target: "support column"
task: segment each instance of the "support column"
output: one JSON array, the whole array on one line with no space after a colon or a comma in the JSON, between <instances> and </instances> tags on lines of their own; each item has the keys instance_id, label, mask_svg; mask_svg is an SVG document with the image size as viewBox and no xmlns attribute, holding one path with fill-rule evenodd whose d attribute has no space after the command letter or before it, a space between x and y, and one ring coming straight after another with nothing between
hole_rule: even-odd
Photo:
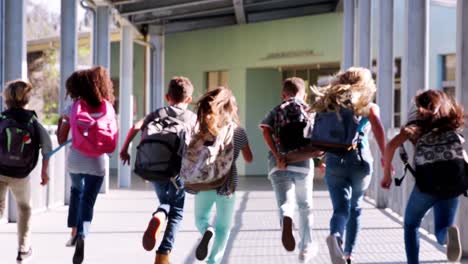
<instances>
[{"instance_id":1,"label":"support column","mask_svg":"<svg viewBox=\"0 0 468 264\"><path fill-rule=\"evenodd\" d=\"M4 82L5 82L4 77L5 62L4 51L4 45L5 37L4 39L5 25L5 14L4 10L5 6L5 0L0 0L0 94L3 90ZM5 213L1 219L0 217L0 223L2 223L8 221L9 202L8 196L6 202L7 206L5 209ZM4 102L0 102L0 110L2 110L2 103Z\"/></svg>"},{"instance_id":2,"label":"support column","mask_svg":"<svg viewBox=\"0 0 468 264\"><path fill-rule=\"evenodd\" d=\"M151 60L151 78L152 82L151 86L152 94L151 98L152 102L152 110L159 108L164 106L165 88L164 84L165 64L165 43L164 28L161 26L152 26L149 31L150 36L149 40L152 47L154 47L154 51Z\"/></svg>"},{"instance_id":3,"label":"support column","mask_svg":"<svg viewBox=\"0 0 468 264\"><path fill-rule=\"evenodd\" d=\"M121 133L119 133L119 149L121 149L126 137L126 133L132 125L133 115L132 99L133 83L133 28L129 25L123 25L121 28L120 65L120 84L119 107L120 129ZM130 187L131 183L131 167L123 164L119 161L118 170L118 177L119 187Z\"/></svg>"},{"instance_id":4,"label":"support column","mask_svg":"<svg viewBox=\"0 0 468 264\"><path fill-rule=\"evenodd\" d=\"M393 50L394 32L394 0L379 1L379 44L377 66L378 70L377 77L378 92L377 97L377 102L381 110L381 120L386 132L393 127L394 101L394 54ZM377 197L376 198L376 204L378 208L386 208L388 200L387 192L382 189L379 184L375 184ZM380 184L381 177L383 177L382 170L376 170L376 181Z\"/></svg>"},{"instance_id":5,"label":"support column","mask_svg":"<svg viewBox=\"0 0 468 264\"><path fill-rule=\"evenodd\" d=\"M76 70L77 58L77 15L78 1L61 0L61 7L60 52L60 76L59 99L59 114L61 115L62 112L67 103L65 99L66 91L65 84L68 77ZM69 204L71 182L67 171L65 176L65 204Z\"/></svg>"},{"instance_id":6,"label":"support column","mask_svg":"<svg viewBox=\"0 0 468 264\"><path fill-rule=\"evenodd\" d=\"M95 33L97 33L93 35L93 41L95 42L94 47L96 47L95 52L95 56L93 56L96 60L95 64L105 67L110 73L110 12L109 7L105 6L98 6L96 9L96 17L95 15L96 23L93 24L96 26ZM106 164L106 172L103 184L101 188L100 193L108 193L109 189L109 178L110 174L109 167L109 156L105 154ZM117 149L113 155L118 155L118 151Z\"/></svg>"},{"instance_id":7,"label":"support column","mask_svg":"<svg viewBox=\"0 0 468 264\"><path fill-rule=\"evenodd\" d=\"M358 35L359 44L358 51L358 66L370 69L372 64L371 65L372 55L372 44L371 46L372 38L372 21L371 12L372 14L371 5L371 0L358 0L358 26L359 30Z\"/></svg>"},{"instance_id":8,"label":"support column","mask_svg":"<svg viewBox=\"0 0 468 264\"><path fill-rule=\"evenodd\" d=\"M5 19L4 30L5 28L4 37L4 67L4 78L6 82L16 79L20 79L27 80L27 67L26 48L25 25L25 0L10 1L5 1ZM16 204L10 191L9 193L8 218L9 222L17 222Z\"/></svg>"},{"instance_id":9,"label":"support column","mask_svg":"<svg viewBox=\"0 0 468 264\"><path fill-rule=\"evenodd\" d=\"M456 95L457 101L461 103L464 106L465 112L468 111L468 1L457 1L457 42L456 57L457 61L456 68ZM465 198L460 198L460 202L458 214L458 222L460 229L461 240L463 251L463 256L468 256L468 224L466 221L466 217L468 217L468 202ZM468 132L465 128L464 135L467 139ZM467 145L465 141L465 149Z\"/></svg>"},{"instance_id":10,"label":"support column","mask_svg":"<svg viewBox=\"0 0 468 264\"><path fill-rule=\"evenodd\" d=\"M343 71L354 65L354 53L355 33L354 35L355 29L355 0L344 0L344 6L343 29L343 56L342 69Z\"/></svg>"}]
</instances>

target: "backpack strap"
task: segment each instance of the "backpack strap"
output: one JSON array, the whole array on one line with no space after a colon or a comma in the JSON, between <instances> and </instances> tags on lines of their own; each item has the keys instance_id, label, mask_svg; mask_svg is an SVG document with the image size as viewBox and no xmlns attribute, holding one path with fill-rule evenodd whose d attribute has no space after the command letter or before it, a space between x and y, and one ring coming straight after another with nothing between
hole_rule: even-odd
<instances>
[{"instance_id":1,"label":"backpack strap","mask_svg":"<svg viewBox=\"0 0 468 264\"><path fill-rule=\"evenodd\" d=\"M399 149L399 152L400 158L404 165L404 171L403 176L399 178L395 178L395 185L397 186L401 186L402 182L406 176L407 171L409 170L411 174L415 177L415 170L410 166L408 155L404 147L404 145L401 145Z\"/></svg>"}]
</instances>

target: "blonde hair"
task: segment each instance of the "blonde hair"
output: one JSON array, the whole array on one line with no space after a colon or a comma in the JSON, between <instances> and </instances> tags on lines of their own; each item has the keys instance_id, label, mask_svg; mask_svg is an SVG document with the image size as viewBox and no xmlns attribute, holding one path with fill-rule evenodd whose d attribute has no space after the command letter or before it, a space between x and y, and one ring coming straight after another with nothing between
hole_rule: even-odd
<instances>
[{"instance_id":1,"label":"blonde hair","mask_svg":"<svg viewBox=\"0 0 468 264\"><path fill-rule=\"evenodd\" d=\"M217 136L220 130L227 125L233 122L238 124L237 105L235 98L230 89L223 87L219 87L205 93L197 103L197 118L199 129L197 133L194 137L200 137L207 138L210 136Z\"/></svg>"},{"instance_id":2,"label":"blonde hair","mask_svg":"<svg viewBox=\"0 0 468 264\"><path fill-rule=\"evenodd\" d=\"M353 109L356 114L366 116L369 114L369 106L375 97L376 89L375 83L369 70L365 68L351 67L347 71L339 73L332 79L329 85L319 88L315 87L311 87L312 94L315 96L315 102L311 105L311 109L316 112L324 112L337 111L340 107Z\"/></svg>"},{"instance_id":3,"label":"blonde hair","mask_svg":"<svg viewBox=\"0 0 468 264\"><path fill-rule=\"evenodd\" d=\"M9 108L24 108L29 102L31 95L32 89L33 89L32 85L28 82L17 79L19 80L14 80L7 83L3 92L4 101L8 109Z\"/></svg>"}]
</instances>

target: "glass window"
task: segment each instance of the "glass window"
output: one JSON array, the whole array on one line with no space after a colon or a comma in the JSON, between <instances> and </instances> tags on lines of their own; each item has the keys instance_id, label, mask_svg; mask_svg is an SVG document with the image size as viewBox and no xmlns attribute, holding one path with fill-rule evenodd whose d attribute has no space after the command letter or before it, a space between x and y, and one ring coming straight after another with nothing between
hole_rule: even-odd
<instances>
[{"instance_id":1,"label":"glass window","mask_svg":"<svg viewBox=\"0 0 468 264\"><path fill-rule=\"evenodd\" d=\"M228 72L226 71L212 71L206 73L206 86L207 90L211 90L217 88L215 87L223 86L228 87Z\"/></svg>"},{"instance_id":2,"label":"glass window","mask_svg":"<svg viewBox=\"0 0 468 264\"><path fill-rule=\"evenodd\" d=\"M455 97L455 92L456 70L456 58L455 54L449 54L447 55L443 55L442 58L443 63L442 76L442 90L450 97L454 99Z\"/></svg>"}]
</instances>

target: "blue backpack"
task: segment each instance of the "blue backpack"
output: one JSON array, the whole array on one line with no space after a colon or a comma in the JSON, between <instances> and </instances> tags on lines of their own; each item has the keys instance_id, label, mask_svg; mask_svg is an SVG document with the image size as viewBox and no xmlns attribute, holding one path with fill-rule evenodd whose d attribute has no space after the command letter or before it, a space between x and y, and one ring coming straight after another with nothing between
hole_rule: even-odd
<instances>
[{"instance_id":1,"label":"blue backpack","mask_svg":"<svg viewBox=\"0 0 468 264\"><path fill-rule=\"evenodd\" d=\"M364 118L356 115L352 109L341 108L339 111L327 112L320 112L315 114L314 123L310 128L309 134L310 140L310 144L321 150L338 154L342 154L349 151L362 148L362 138L364 135L363 128L368 124L368 118Z\"/></svg>"}]
</instances>

